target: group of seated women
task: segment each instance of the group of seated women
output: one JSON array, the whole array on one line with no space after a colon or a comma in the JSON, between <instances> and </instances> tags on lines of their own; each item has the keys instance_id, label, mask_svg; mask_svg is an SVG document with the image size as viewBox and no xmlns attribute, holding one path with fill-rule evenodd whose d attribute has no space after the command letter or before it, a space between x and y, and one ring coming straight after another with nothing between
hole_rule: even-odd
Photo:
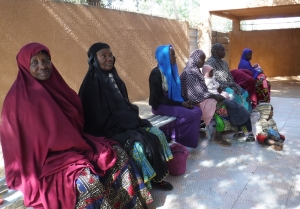
<instances>
[{"instance_id":1,"label":"group of seated women","mask_svg":"<svg viewBox=\"0 0 300 209\"><path fill-rule=\"evenodd\" d=\"M173 140L187 147L197 147L201 117L207 125L215 116L217 133L214 142L224 146L230 146L229 142L223 139L221 132L231 128L225 108L221 103L225 98L217 93L210 93L206 87L203 74L199 69L203 67L206 57L202 50L195 50L191 55L183 73L179 77L176 62L175 50L172 45L158 46L155 55L158 65L152 71L149 78L150 92L149 103L152 107L153 114L176 116L176 121L160 129L153 127L148 120L140 118L138 107L129 101L126 85L118 75L115 65L116 60L109 45L102 43L94 43L88 51L88 71L79 90L79 96L69 87L52 63L49 48L39 43L31 43L22 47L17 56L18 74L4 101L1 119L1 141L5 165L6 181L9 188L19 190L23 193L25 206L48 209L61 208L144 208L153 200L149 191L153 187L165 190L172 190L173 186L164 180L169 173L167 163L173 158L168 142ZM213 45L212 56L206 63L212 66L216 77L222 88L231 87L235 95L243 95L242 89L234 82L227 65L221 60L225 55L220 45Z\"/></svg>"}]
</instances>

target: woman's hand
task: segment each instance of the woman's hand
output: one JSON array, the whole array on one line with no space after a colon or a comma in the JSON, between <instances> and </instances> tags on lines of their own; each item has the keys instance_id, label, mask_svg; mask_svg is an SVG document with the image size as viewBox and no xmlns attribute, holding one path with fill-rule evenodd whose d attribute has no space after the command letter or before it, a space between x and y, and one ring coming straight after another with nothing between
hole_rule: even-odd
<instances>
[{"instance_id":1,"label":"woman's hand","mask_svg":"<svg viewBox=\"0 0 300 209\"><path fill-rule=\"evenodd\" d=\"M189 109L193 109L193 106L191 101L184 101L186 102L182 102L182 106Z\"/></svg>"},{"instance_id":2,"label":"woman's hand","mask_svg":"<svg viewBox=\"0 0 300 209\"><path fill-rule=\"evenodd\" d=\"M220 94L223 90L224 89L219 86L217 89L217 92Z\"/></svg>"},{"instance_id":3,"label":"woman's hand","mask_svg":"<svg viewBox=\"0 0 300 209\"><path fill-rule=\"evenodd\" d=\"M237 83L232 82L228 83L228 86L231 87L235 87L237 85L235 84Z\"/></svg>"},{"instance_id":4,"label":"woman's hand","mask_svg":"<svg viewBox=\"0 0 300 209\"><path fill-rule=\"evenodd\" d=\"M223 95L218 94L214 94L210 97L216 100L217 102L221 102L226 99L224 98L226 97L221 96Z\"/></svg>"}]
</instances>

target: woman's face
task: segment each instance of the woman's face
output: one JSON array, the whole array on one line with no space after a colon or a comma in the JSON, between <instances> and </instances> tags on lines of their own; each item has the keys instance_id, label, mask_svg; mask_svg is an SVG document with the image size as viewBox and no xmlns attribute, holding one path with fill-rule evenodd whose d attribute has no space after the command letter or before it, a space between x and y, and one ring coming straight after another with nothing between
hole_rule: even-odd
<instances>
[{"instance_id":1,"label":"woman's face","mask_svg":"<svg viewBox=\"0 0 300 209\"><path fill-rule=\"evenodd\" d=\"M249 62L252 58L252 52L249 52L246 57L246 58Z\"/></svg>"},{"instance_id":2,"label":"woman's face","mask_svg":"<svg viewBox=\"0 0 300 209\"><path fill-rule=\"evenodd\" d=\"M221 59L225 57L226 54L225 49L222 45L217 51L217 54Z\"/></svg>"},{"instance_id":3,"label":"woman's face","mask_svg":"<svg viewBox=\"0 0 300 209\"><path fill-rule=\"evenodd\" d=\"M201 55L197 63L197 67L200 68L202 68L205 62L206 56L207 55L202 54L204 55Z\"/></svg>"},{"instance_id":4,"label":"woman's face","mask_svg":"<svg viewBox=\"0 0 300 209\"><path fill-rule=\"evenodd\" d=\"M106 71L108 71L112 69L114 64L114 60L112 52L110 48L100 49L97 53L96 52L97 58L101 68Z\"/></svg>"},{"instance_id":5,"label":"woman's face","mask_svg":"<svg viewBox=\"0 0 300 209\"><path fill-rule=\"evenodd\" d=\"M176 64L176 59L175 50L172 48L170 48L170 61L172 65L175 64Z\"/></svg>"},{"instance_id":6,"label":"woman's face","mask_svg":"<svg viewBox=\"0 0 300 209\"><path fill-rule=\"evenodd\" d=\"M30 58L30 74L35 78L38 80L46 80L50 78L52 71L52 63L49 56L45 53L39 53Z\"/></svg>"}]
</instances>

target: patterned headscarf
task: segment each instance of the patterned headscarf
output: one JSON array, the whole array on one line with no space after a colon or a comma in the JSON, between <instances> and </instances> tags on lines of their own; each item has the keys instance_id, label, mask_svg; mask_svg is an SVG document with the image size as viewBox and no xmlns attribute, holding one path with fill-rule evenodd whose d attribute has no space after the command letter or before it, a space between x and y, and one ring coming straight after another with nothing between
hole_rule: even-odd
<instances>
[{"instance_id":1,"label":"patterned headscarf","mask_svg":"<svg viewBox=\"0 0 300 209\"><path fill-rule=\"evenodd\" d=\"M219 43L215 43L212 47L211 51L212 55L206 62L205 64L207 64L213 67L214 69L214 77L215 79L220 85L223 89L229 86L229 83L235 83L233 78L230 72L229 67L226 61L222 60L217 54L218 50L225 46ZM241 90L237 87L233 87L233 88L237 93L241 94L240 91Z\"/></svg>"},{"instance_id":2,"label":"patterned headscarf","mask_svg":"<svg viewBox=\"0 0 300 209\"><path fill-rule=\"evenodd\" d=\"M190 55L189 59L187 63L186 68L197 68L198 71L198 69L197 64L201 56L202 56L206 54L202 51L203 50L197 49L193 51Z\"/></svg>"},{"instance_id":3,"label":"patterned headscarf","mask_svg":"<svg viewBox=\"0 0 300 209\"><path fill-rule=\"evenodd\" d=\"M170 59L170 49L173 45L162 45L157 48L155 53L155 57L158 63L158 66L160 70L164 75L166 78L168 86L168 98L173 100L176 101L182 102L184 101L181 95L181 88L180 79L178 73L178 69L177 64L171 64Z\"/></svg>"},{"instance_id":4,"label":"patterned headscarf","mask_svg":"<svg viewBox=\"0 0 300 209\"><path fill-rule=\"evenodd\" d=\"M198 62L200 57L206 54L201 50L197 49L192 52L190 56L187 64L183 71L183 72L180 77L182 84L182 93L183 97L189 100L194 104L200 103L201 102L208 98L211 94L209 92L205 83L204 77L202 73L200 71L197 65Z\"/></svg>"}]
</instances>

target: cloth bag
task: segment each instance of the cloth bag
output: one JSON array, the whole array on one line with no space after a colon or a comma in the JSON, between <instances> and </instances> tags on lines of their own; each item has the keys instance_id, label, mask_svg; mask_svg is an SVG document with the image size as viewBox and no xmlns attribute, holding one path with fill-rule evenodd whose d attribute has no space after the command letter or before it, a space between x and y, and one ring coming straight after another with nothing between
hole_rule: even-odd
<instances>
[{"instance_id":1,"label":"cloth bag","mask_svg":"<svg viewBox=\"0 0 300 209\"><path fill-rule=\"evenodd\" d=\"M187 158L189 154L187 148L182 145L178 143L174 142L170 145L170 147L173 157L173 159L167 162L168 167L170 175L177 176L184 174L186 171L186 164Z\"/></svg>"}]
</instances>

